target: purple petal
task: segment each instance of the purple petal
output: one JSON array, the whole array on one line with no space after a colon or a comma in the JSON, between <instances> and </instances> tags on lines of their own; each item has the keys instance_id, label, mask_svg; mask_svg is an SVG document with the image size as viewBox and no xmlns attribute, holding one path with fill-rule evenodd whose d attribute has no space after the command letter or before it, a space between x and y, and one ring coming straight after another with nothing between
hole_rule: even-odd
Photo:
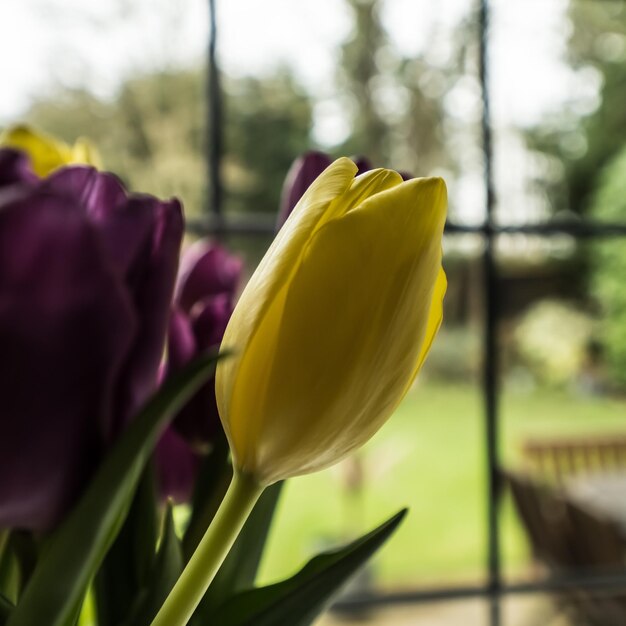
<instances>
[{"instance_id":1,"label":"purple petal","mask_svg":"<svg viewBox=\"0 0 626 626\"><path fill-rule=\"evenodd\" d=\"M64 167L48 178L44 184L46 189L79 199L87 216L99 231L102 244L106 250L111 267L117 271L129 290L139 319L139 326L130 357L125 367L124 382L120 389L114 418L108 437L113 438L156 388L158 370L162 357L183 232L182 210L178 201L162 202L148 195L128 195L117 177L85 166Z\"/></svg>"},{"instance_id":2,"label":"purple petal","mask_svg":"<svg viewBox=\"0 0 626 626\"><path fill-rule=\"evenodd\" d=\"M371 162L367 157L361 156L358 156L351 158L358 167L357 176L373 169L373 166Z\"/></svg>"},{"instance_id":3,"label":"purple petal","mask_svg":"<svg viewBox=\"0 0 626 626\"><path fill-rule=\"evenodd\" d=\"M120 395L116 422L110 435L114 435L141 406L156 388L159 366L163 356L184 227L181 207L178 201L161 202L152 197L135 195L129 198L124 210L130 213L148 211L153 215L154 223L150 236L141 254L136 256L126 279L139 320L139 328L125 370L125 386Z\"/></svg>"},{"instance_id":4,"label":"purple petal","mask_svg":"<svg viewBox=\"0 0 626 626\"><path fill-rule=\"evenodd\" d=\"M112 174L99 172L93 168L82 166L73 166L60 169L44 181L44 188L67 194L68 197L79 199L89 217L99 230L111 262L122 275L127 276L132 273L135 266L142 263L143 257L150 253L152 235L157 224L157 216L151 202L140 203L129 200L125 190L118 178Z\"/></svg>"},{"instance_id":5,"label":"purple petal","mask_svg":"<svg viewBox=\"0 0 626 626\"><path fill-rule=\"evenodd\" d=\"M190 312L195 304L206 298L223 293L234 295L239 282L243 265L243 261L238 257L230 253L220 245L202 240L197 242L187 249L181 262L176 299L180 307L185 311Z\"/></svg>"},{"instance_id":6,"label":"purple petal","mask_svg":"<svg viewBox=\"0 0 626 626\"><path fill-rule=\"evenodd\" d=\"M179 413L173 422L174 427L195 449L200 451L205 450L215 437L221 427L215 394L215 381L212 377L191 399ZM192 324L197 355L213 349L218 350L227 324L232 312L232 301L228 294L221 294L212 298L208 298L194 307L194 315L192 319ZM180 338L182 334L180 330L185 326L181 324L178 328ZM172 357L178 356L172 353Z\"/></svg>"},{"instance_id":7,"label":"purple petal","mask_svg":"<svg viewBox=\"0 0 626 626\"><path fill-rule=\"evenodd\" d=\"M332 159L326 154L319 152L311 151L297 158L292 165L287 175L282 189L281 200L277 222L277 231L283 225L300 199L313 181L332 163Z\"/></svg>"},{"instance_id":8,"label":"purple petal","mask_svg":"<svg viewBox=\"0 0 626 626\"><path fill-rule=\"evenodd\" d=\"M136 322L126 289L111 268L96 231L78 204L65 196L36 189L0 209L0 371L0 396L2 400L2 435L0 439L0 527L19 527L40 530L50 528L73 502L89 477L101 453L102 431L110 421L114 389L136 328Z\"/></svg>"},{"instance_id":9,"label":"purple petal","mask_svg":"<svg viewBox=\"0 0 626 626\"><path fill-rule=\"evenodd\" d=\"M170 371L179 369L189 362L197 353L196 341L189 317L179 309L173 309L169 323L168 340L168 363Z\"/></svg>"},{"instance_id":10,"label":"purple petal","mask_svg":"<svg viewBox=\"0 0 626 626\"><path fill-rule=\"evenodd\" d=\"M127 194L121 182L116 176L110 173L100 172L94 168L87 166L72 166L62 168L51 174L44 182L44 189L51 189L60 193L64 193L80 202L94 222L100 223L106 219L109 213L113 212L126 202Z\"/></svg>"},{"instance_id":11,"label":"purple petal","mask_svg":"<svg viewBox=\"0 0 626 626\"><path fill-rule=\"evenodd\" d=\"M229 294L221 294L214 297L205 299L194 307L193 325L193 329L198 349L202 351L213 348L219 348L229 320L233 310L232 299Z\"/></svg>"},{"instance_id":12,"label":"purple petal","mask_svg":"<svg viewBox=\"0 0 626 626\"><path fill-rule=\"evenodd\" d=\"M191 399L179 413L172 422L173 427L188 443L197 453L205 453L222 427L218 412L215 394L215 379L211 378Z\"/></svg>"}]
</instances>

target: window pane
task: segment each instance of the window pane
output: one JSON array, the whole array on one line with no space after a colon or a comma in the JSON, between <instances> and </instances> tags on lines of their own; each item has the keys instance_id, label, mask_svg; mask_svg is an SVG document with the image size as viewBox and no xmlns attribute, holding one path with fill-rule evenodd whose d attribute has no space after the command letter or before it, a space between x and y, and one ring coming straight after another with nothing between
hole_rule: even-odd
<instances>
[{"instance_id":1,"label":"window pane","mask_svg":"<svg viewBox=\"0 0 626 626\"><path fill-rule=\"evenodd\" d=\"M626 11L623 2L579 0L561 2L492 0L490 85L493 106L495 174L497 186L497 220L503 224L524 224L543 221L549 218L572 219L583 215L602 220L626 222L620 185L624 183L619 174L626 159L624 148L626 114L621 104L626 66ZM611 184L606 178L610 169L614 171Z\"/></svg>"},{"instance_id":2,"label":"window pane","mask_svg":"<svg viewBox=\"0 0 626 626\"><path fill-rule=\"evenodd\" d=\"M623 250L616 240L572 245L567 260L555 260L545 253L540 262L513 265L503 254L500 265L503 318L500 333L503 351L502 437L507 493L502 520L504 529L503 543L507 580L543 580L547 575L586 576L626 574L623 557L626 552L626 509L622 506L626 485L626 404L620 336L624 282L604 266L602 261ZM585 623L621 623L626 617L623 600L577 590L553 596L548 604L552 611L562 606ZM546 242L536 241L545 251Z\"/></svg>"},{"instance_id":3,"label":"window pane","mask_svg":"<svg viewBox=\"0 0 626 626\"><path fill-rule=\"evenodd\" d=\"M426 364L415 385L392 418L363 450L338 466L317 474L289 481L281 503L261 571L261 580L272 581L292 573L318 550L331 547L364 533L403 507L409 506L409 514L396 534L382 549L355 584L352 591L391 590L456 583L477 583L483 580L485 535L484 516L485 503L483 426L481 416L482 405L478 384L481 353L479 318L481 303L474 287L480 279L477 256L455 255L451 253L445 262L450 284L447 300L449 313Z\"/></svg>"}]
</instances>

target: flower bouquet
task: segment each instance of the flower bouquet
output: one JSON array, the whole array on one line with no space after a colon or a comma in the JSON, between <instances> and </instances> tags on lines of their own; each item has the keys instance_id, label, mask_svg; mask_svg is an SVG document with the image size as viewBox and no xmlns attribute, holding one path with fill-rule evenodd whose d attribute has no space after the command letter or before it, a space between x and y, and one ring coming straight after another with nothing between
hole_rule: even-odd
<instances>
[{"instance_id":1,"label":"flower bouquet","mask_svg":"<svg viewBox=\"0 0 626 626\"><path fill-rule=\"evenodd\" d=\"M311 625L346 580L392 535L405 510L345 547L316 556L291 578L260 588L254 582L283 480L327 468L364 444L388 419L415 379L440 325L446 281L441 265L441 243L446 207L446 187L440 179L404 179L394 171L376 168L356 176L358 167L348 158L329 163L317 154L300 159L288 177L277 237L234 305L242 262L216 243L197 242L179 258L184 226L181 203L128 192L117 177L100 170L96 151L85 141L71 147L22 126L7 131L0 141L0 337L2 435L0 439L0 626L245 626ZM184 520L174 521L174 503L186 503Z\"/></svg>"}]
</instances>

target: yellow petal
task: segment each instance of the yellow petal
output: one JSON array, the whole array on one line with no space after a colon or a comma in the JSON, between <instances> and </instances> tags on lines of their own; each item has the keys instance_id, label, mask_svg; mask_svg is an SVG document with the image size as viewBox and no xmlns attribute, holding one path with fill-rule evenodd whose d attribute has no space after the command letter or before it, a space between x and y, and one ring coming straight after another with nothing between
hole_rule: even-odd
<instances>
[{"instance_id":1,"label":"yellow petal","mask_svg":"<svg viewBox=\"0 0 626 626\"><path fill-rule=\"evenodd\" d=\"M0 137L0 146L8 146L22 150L29 155L33 170L37 175L42 177L46 176L59 167L71 164L88 164L97 167L101 167L101 159L96 149L86 139L79 139L73 147L47 134L36 131L25 125L16 125L5 130Z\"/></svg>"},{"instance_id":2,"label":"yellow petal","mask_svg":"<svg viewBox=\"0 0 626 626\"><path fill-rule=\"evenodd\" d=\"M368 198L373 196L378 193L392 188L402 183L402 178L397 172L386 169L375 169L367 172L355 178L347 191L342 195L336 198L327 211L325 217L325 222L340 216L348 212L359 205Z\"/></svg>"},{"instance_id":3,"label":"yellow petal","mask_svg":"<svg viewBox=\"0 0 626 626\"><path fill-rule=\"evenodd\" d=\"M226 434L230 437L230 422L223 417L230 415L230 405L235 386L240 386L240 379L249 377L262 378L265 370L250 372L244 367L244 374L240 373L242 356L248 352L248 347L255 335L260 335L258 350L272 341L271 331L261 330L265 325L265 319L274 317L282 299L281 291L285 288L298 265L306 243L314 231L327 220L325 215L332 202L349 188L357 171L356 165L348 159L344 158L334 162L316 179L303 196L278 234L248 283L229 322L221 345L234 351L234 355L219 362L216 373L216 397Z\"/></svg>"},{"instance_id":4,"label":"yellow petal","mask_svg":"<svg viewBox=\"0 0 626 626\"><path fill-rule=\"evenodd\" d=\"M443 302L447 287L447 279L444 269L440 268L433 292L429 316L425 336L414 370L406 388L405 393L409 390L426 359L434 340L443 320Z\"/></svg>"},{"instance_id":5,"label":"yellow petal","mask_svg":"<svg viewBox=\"0 0 626 626\"><path fill-rule=\"evenodd\" d=\"M36 132L27 126L19 125L7 129L0 138L0 145L12 147L22 150L30 156L33 171L40 176L45 176L58 167L71 161L72 156L70 148L62 142L56 140L51 136Z\"/></svg>"},{"instance_id":6,"label":"yellow petal","mask_svg":"<svg viewBox=\"0 0 626 626\"><path fill-rule=\"evenodd\" d=\"M440 320L442 289L446 289L441 267L441 241L446 205L445 186L440 179L419 179L396 185L371 197L320 227L309 241L290 283L273 303L261 329L242 357L242 366L228 416L233 455L240 468L266 483L329 466L364 443L387 419L403 397L425 357Z\"/></svg>"},{"instance_id":7,"label":"yellow petal","mask_svg":"<svg viewBox=\"0 0 626 626\"><path fill-rule=\"evenodd\" d=\"M87 164L99 169L103 169L103 163L99 151L87 138L79 137L72 148L72 163L77 164Z\"/></svg>"}]
</instances>

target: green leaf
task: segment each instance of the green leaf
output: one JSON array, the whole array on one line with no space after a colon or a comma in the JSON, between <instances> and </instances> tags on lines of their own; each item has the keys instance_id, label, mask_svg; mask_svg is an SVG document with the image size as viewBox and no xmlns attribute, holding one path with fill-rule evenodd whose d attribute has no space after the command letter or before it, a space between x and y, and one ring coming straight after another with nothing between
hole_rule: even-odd
<instances>
[{"instance_id":1,"label":"green leaf","mask_svg":"<svg viewBox=\"0 0 626 626\"><path fill-rule=\"evenodd\" d=\"M40 542L38 542L32 532L23 530L13 530L10 536L9 543L6 550L13 555L12 580L6 581L11 586L4 589L3 593L11 599L19 597L33 574L41 548Z\"/></svg>"},{"instance_id":2,"label":"green leaf","mask_svg":"<svg viewBox=\"0 0 626 626\"><path fill-rule=\"evenodd\" d=\"M200 617L200 624L213 614L217 608L237 592L253 586L283 483L279 482L265 489L245 523L241 532L199 606L194 615Z\"/></svg>"},{"instance_id":3,"label":"green leaf","mask_svg":"<svg viewBox=\"0 0 626 626\"><path fill-rule=\"evenodd\" d=\"M158 522L158 508L153 463L149 462L143 474L135 493L129 512L117 537L108 552L96 576L94 585L96 592L97 620L98 626L118 626L124 620L135 603L138 595L144 587L153 570L159 533Z\"/></svg>"},{"instance_id":4,"label":"green leaf","mask_svg":"<svg viewBox=\"0 0 626 626\"><path fill-rule=\"evenodd\" d=\"M224 433L220 428L216 436L211 449L204 459L199 470L195 485L192 501L192 513L183 540L183 552L186 562L191 558L210 523L218 509L232 480L232 468L229 462L229 446Z\"/></svg>"},{"instance_id":5,"label":"green leaf","mask_svg":"<svg viewBox=\"0 0 626 626\"><path fill-rule=\"evenodd\" d=\"M165 425L212 373L217 357L205 354L170 378L132 422L104 459L83 497L52 536L17 606L9 619L7 626L73 626L78 615L87 587L103 560L106 553L117 535L129 509L137 484L162 430Z\"/></svg>"},{"instance_id":6,"label":"green leaf","mask_svg":"<svg viewBox=\"0 0 626 626\"><path fill-rule=\"evenodd\" d=\"M0 594L0 626L4 626L6 624L9 617L14 607L14 605L4 595Z\"/></svg>"},{"instance_id":7,"label":"green leaf","mask_svg":"<svg viewBox=\"0 0 626 626\"><path fill-rule=\"evenodd\" d=\"M316 556L292 578L273 585L240 593L231 598L211 616L210 623L225 626L307 626L324 610L339 589L392 534L406 514L404 509L377 528L361 538L341 549Z\"/></svg>"},{"instance_id":8,"label":"green leaf","mask_svg":"<svg viewBox=\"0 0 626 626\"><path fill-rule=\"evenodd\" d=\"M133 610L127 620L119 626L149 626L172 589L183 570L184 564L180 542L176 534L171 505L168 505L165 514L163 534L152 573Z\"/></svg>"},{"instance_id":9,"label":"green leaf","mask_svg":"<svg viewBox=\"0 0 626 626\"><path fill-rule=\"evenodd\" d=\"M4 530L0 532L0 596L9 599L17 597L19 589L19 571L16 557L13 548L11 538L11 534L9 530Z\"/></svg>"}]
</instances>

